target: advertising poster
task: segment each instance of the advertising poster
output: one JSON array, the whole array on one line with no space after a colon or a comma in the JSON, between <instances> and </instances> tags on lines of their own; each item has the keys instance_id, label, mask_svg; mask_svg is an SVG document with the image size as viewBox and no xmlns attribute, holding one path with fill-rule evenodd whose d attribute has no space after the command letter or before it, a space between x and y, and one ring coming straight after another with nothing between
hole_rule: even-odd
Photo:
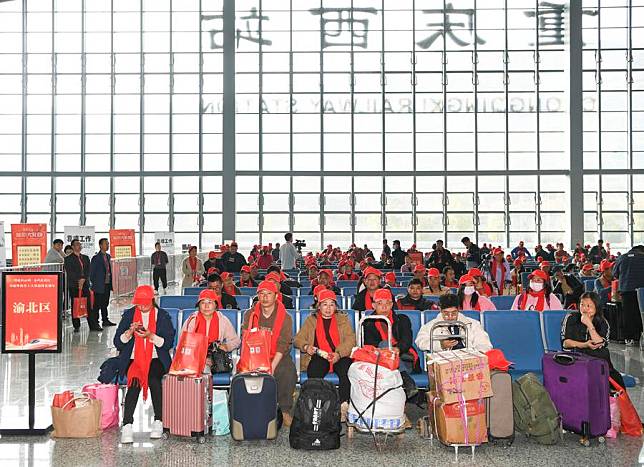
<instances>
[{"instance_id":1,"label":"advertising poster","mask_svg":"<svg viewBox=\"0 0 644 467\"><path fill-rule=\"evenodd\" d=\"M12 224L12 262L13 266L17 266L43 263L47 252L47 224Z\"/></svg>"},{"instance_id":2,"label":"advertising poster","mask_svg":"<svg viewBox=\"0 0 644 467\"><path fill-rule=\"evenodd\" d=\"M113 259L132 257L136 257L136 252L135 231L132 229L114 229L109 231L110 241L110 254Z\"/></svg>"},{"instance_id":3,"label":"advertising poster","mask_svg":"<svg viewBox=\"0 0 644 467\"><path fill-rule=\"evenodd\" d=\"M61 336L62 324L60 320L60 314L62 295L61 291L62 273L44 272L4 272L3 277L3 285L2 342L2 353L38 353L61 352Z\"/></svg>"},{"instance_id":4,"label":"advertising poster","mask_svg":"<svg viewBox=\"0 0 644 467\"><path fill-rule=\"evenodd\" d=\"M65 244L71 244L71 240L78 239L82 246L81 253L91 257L97 252L98 246L96 243L95 232L95 226L64 226L64 238Z\"/></svg>"}]
</instances>

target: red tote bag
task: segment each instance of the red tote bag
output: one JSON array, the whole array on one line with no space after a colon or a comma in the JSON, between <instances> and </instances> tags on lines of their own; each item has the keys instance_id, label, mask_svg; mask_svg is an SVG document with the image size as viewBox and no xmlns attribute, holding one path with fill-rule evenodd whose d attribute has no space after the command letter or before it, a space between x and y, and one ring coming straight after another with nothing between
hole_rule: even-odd
<instances>
[{"instance_id":1,"label":"red tote bag","mask_svg":"<svg viewBox=\"0 0 644 467\"><path fill-rule=\"evenodd\" d=\"M271 331L264 329L253 329L245 331L242 339L240 359L237 366L237 372L249 372L254 371L272 374L272 368L270 355L271 337Z\"/></svg>"},{"instance_id":2,"label":"red tote bag","mask_svg":"<svg viewBox=\"0 0 644 467\"><path fill-rule=\"evenodd\" d=\"M79 296L74 298L73 300L72 317L77 319L89 316L88 315L88 303L87 298L82 296L82 288L79 292Z\"/></svg>"},{"instance_id":3,"label":"red tote bag","mask_svg":"<svg viewBox=\"0 0 644 467\"><path fill-rule=\"evenodd\" d=\"M208 342L206 335L192 332L182 332L169 372L169 374L187 376L198 376L202 374L206 361Z\"/></svg>"}]
</instances>

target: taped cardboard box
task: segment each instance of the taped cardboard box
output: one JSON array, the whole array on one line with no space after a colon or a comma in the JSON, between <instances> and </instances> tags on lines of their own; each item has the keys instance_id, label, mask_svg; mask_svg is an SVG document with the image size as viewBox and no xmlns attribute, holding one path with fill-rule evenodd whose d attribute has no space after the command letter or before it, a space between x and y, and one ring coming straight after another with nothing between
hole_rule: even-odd
<instances>
[{"instance_id":1,"label":"taped cardboard box","mask_svg":"<svg viewBox=\"0 0 644 467\"><path fill-rule=\"evenodd\" d=\"M489 397L493 395L490 378L487 356L480 352L469 349L460 349L453 351L447 351L432 353L428 362L428 370L430 390L435 391L444 404L451 404L463 400L467 401Z\"/></svg>"},{"instance_id":2,"label":"taped cardboard box","mask_svg":"<svg viewBox=\"0 0 644 467\"><path fill-rule=\"evenodd\" d=\"M461 403L445 404L435 392L429 391L427 397L431 428L440 441L446 444L469 445L479 445L488 441L485 405L485 400L472 400Z\"/></svg>"}]
</instances>

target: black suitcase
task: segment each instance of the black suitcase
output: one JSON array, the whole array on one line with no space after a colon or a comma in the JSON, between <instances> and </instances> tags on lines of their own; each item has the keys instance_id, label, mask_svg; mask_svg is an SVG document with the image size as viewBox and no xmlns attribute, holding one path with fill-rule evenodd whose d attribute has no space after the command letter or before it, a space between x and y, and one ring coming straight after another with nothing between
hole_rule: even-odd
<instances>
[{"instance_id":1,"label":"black suitcase","mask_svg":"<svg viewBox=\"0 0 644 467\"><path fill-rule=\"evenodd\" d=\"M230 388L229 408L230 420L230 430L232 438L237 441L256 439L265 439L270 440L276 438L280 427L281 414L278 407L277 398L277 383L272 375L261 373L240 373L233 377Z\"/></svg>"},{"instance_id":2,"label":"black suitcase","mask_svg":"<svg viewBox=\"0 0 644 467\"><path fill-rule=\"evenodd\" d=\"M610 330L609 337L610 341L624 344L624 335L622 321L623 323L623 317L622 304L619 302L607 302L604 307L604 315L609 324Z\"/></svg>"}]
</instances>

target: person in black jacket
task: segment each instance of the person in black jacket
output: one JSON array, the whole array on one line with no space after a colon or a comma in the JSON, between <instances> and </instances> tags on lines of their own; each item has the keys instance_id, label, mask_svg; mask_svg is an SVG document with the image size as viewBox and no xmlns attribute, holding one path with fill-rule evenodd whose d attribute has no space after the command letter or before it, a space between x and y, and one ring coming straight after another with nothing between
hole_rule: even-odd
<instances>
[{"instance_id":1,"label":"person in black jacket","mask_svg":"<svg viewBox=\"0 0 644 467\"><path fill-rule=\"evenodd\" d=\"M88 307L89 309L90 285L89 277L90 273L90 261L89 257L81 253L82 246L78 238L71 241L72 253L65 258L64 264L67 280L67 284L70 297L73 303L74 298L85 297L88 299ZM97 321L92 320L92 316L88 313L86 318L91 331L103 331ZM72 318L72 323L74 328L74 332L79 332L81 322L79 318Z\"/></svg>"},{"instance_id":2,"label":"person in black jacket","mask_svg":"<svg viewBox=\"0 0 644 467\"><path fill-rule=\"evenodd\" d=\"M363 271L364 289L355 295L352 307L353 310L362 311L370 310L374 309L374 299L373 299L375 292L381 288L381 282L382 272L372 267L368 267ZM398 309L395 303L393 303L394 309Z\"/></svg>"},{"instance_id":3,"label":"person in black jacket","mask_svg":"<svg viewBox=\"0 0 644 467\"><path fill-rule=\"evenodd\" d=\"M110 294L112 290L112 279L111 256L107 253L109 246L109 242L107 238L101 238L99 241L99 252L92 258L90 266L90 274L91 288L94 293L94 303L91 312L93 322L98 323L99 311L101 311L102 327L116 326L116 324L110 321L108 317L108 311L110 300Z\"/></svg>"},{"instance_id":4,"label":"person in black jacket","mask_svg":"<svg viewBox=\"0 0 644 467\"><path fill-rule=\"evenodd\" d=\"M427 261L425 265L427 268L436 267L439 271L443 271L445 267L452 265L453 259L450 251L444 248L443 247L443 241L439 239L436 242L436 249L432 252Z\"/></svg>"},{"instance_id":5,"label":"person in black jacket","mask_svg":"<svg viewBox=\"0 0 644 467\"><path fill-rule=\"evenodd\" d=\"M333 274L331 270L324 269L319 272L318 279L318 285L323 285L326 289L331 290L337 295L341 295L341 291L336 285L332 284ZM314 295L314 288L312 287L308 295Z\"/></svg>"},{"instance_id":6,"label":"person in black jacket","mask_svg":"<svg viewBox=\"0 0 644 467\"><path fill-rule=\"evenodd\" d=\"M155 290L158 291L159 285L159 281L160 279L165 293L167 286L167 272L166 267L169 262L167 254L161 250L161 243L157 241L155 244L155 252L151 256L151 266L153 269L153 282Z\"/></svg>"},{"instance_id":7,"label":"person in black jacket","mask_svg":"<svg viewBox=\"0 0 644 467\"><path fill-rule=\"evenodd\" d=\"M479 247L470 240L469 237L462 237L461 241L467 249L466 260L468 270L473 268L477 268L480 264L481 260L481 253Z\"/></svg>"},{"instance_id":8,"label":"person in black jacket","mask_svg":"<svg viewBox=\"0 0 644 467\"><path fill-rule=\"evenodd\" d=\"M422 311L436 309L436 305L434 302L423 297L423 284L419 279L413 278L408 285L408 292L406 296L397 300L396 303L399 310L415 310Z\"/></svg>"},{"instance_id":9,"label":"person in black jacket","mask_svg":"<svg viewBox=\"0 0 644 467\"><path fill-rule=\"evenodd\" d=\"M247 264L245 257L237 251L238 247L237 242L232 242L230 246L230 250L222 255L221 258L220 263L223 269L221 272L232 272L240 273L242 266Z\"/></svg>"},{"instance_id":10,"label":"person in black jacket","mask_svg":"<svg viewBox=\"0 0 644 467\"><path fill-rule=\"evenodd\" d=\"M642 321L638 304L637 289L644 287L644 245L637 245L627 252L618 257L613 268L613 274L614 278L619 279L619 291L622 299L623 319L622 324L626 341L626 345L630 346L635 344L640 338L642 331Z\"/></svg>"},{"instance_id":11,"label":"person in black jacket","mask_svg":"<svg viewBox=\"0 0 644 467\"><path fill-rule=\"evenodd\" d=\"M554 275L556 280L556 284L554 288L553 293L562 295L564 299L563 306L567 309L574 305L578 308L579 304L579 300L584 290L583 284L572 274L564 274L562 266L559 265L554 268Z\"/></svg>"},{"instance_id":12,"label":"person in black jacket","mask_svg":"<svg viewBox=\"0 0 644 467\"><path fill-rule=\"evenodd\" d=\"M402 250L399 240L393 240L393 249L391 254L393 259L393 270L399 271L403 265L405 261L405 257L408 254Z\"/></svg>"},{"instance_id":13,"label":"person in black jacket","mask_svg":"<svg viewBox=\"0 0 644 467\"><path fill-rule=\"evenodd\" d=\"M207 280L208 281L207 288L214 291L217 295L221 297L221 306L225 309L239 309L239 305L238 305L236 300L233 296L223 292L223 282L219 274L214 273L209 276Z\"/></svg>"}]
</instances>

